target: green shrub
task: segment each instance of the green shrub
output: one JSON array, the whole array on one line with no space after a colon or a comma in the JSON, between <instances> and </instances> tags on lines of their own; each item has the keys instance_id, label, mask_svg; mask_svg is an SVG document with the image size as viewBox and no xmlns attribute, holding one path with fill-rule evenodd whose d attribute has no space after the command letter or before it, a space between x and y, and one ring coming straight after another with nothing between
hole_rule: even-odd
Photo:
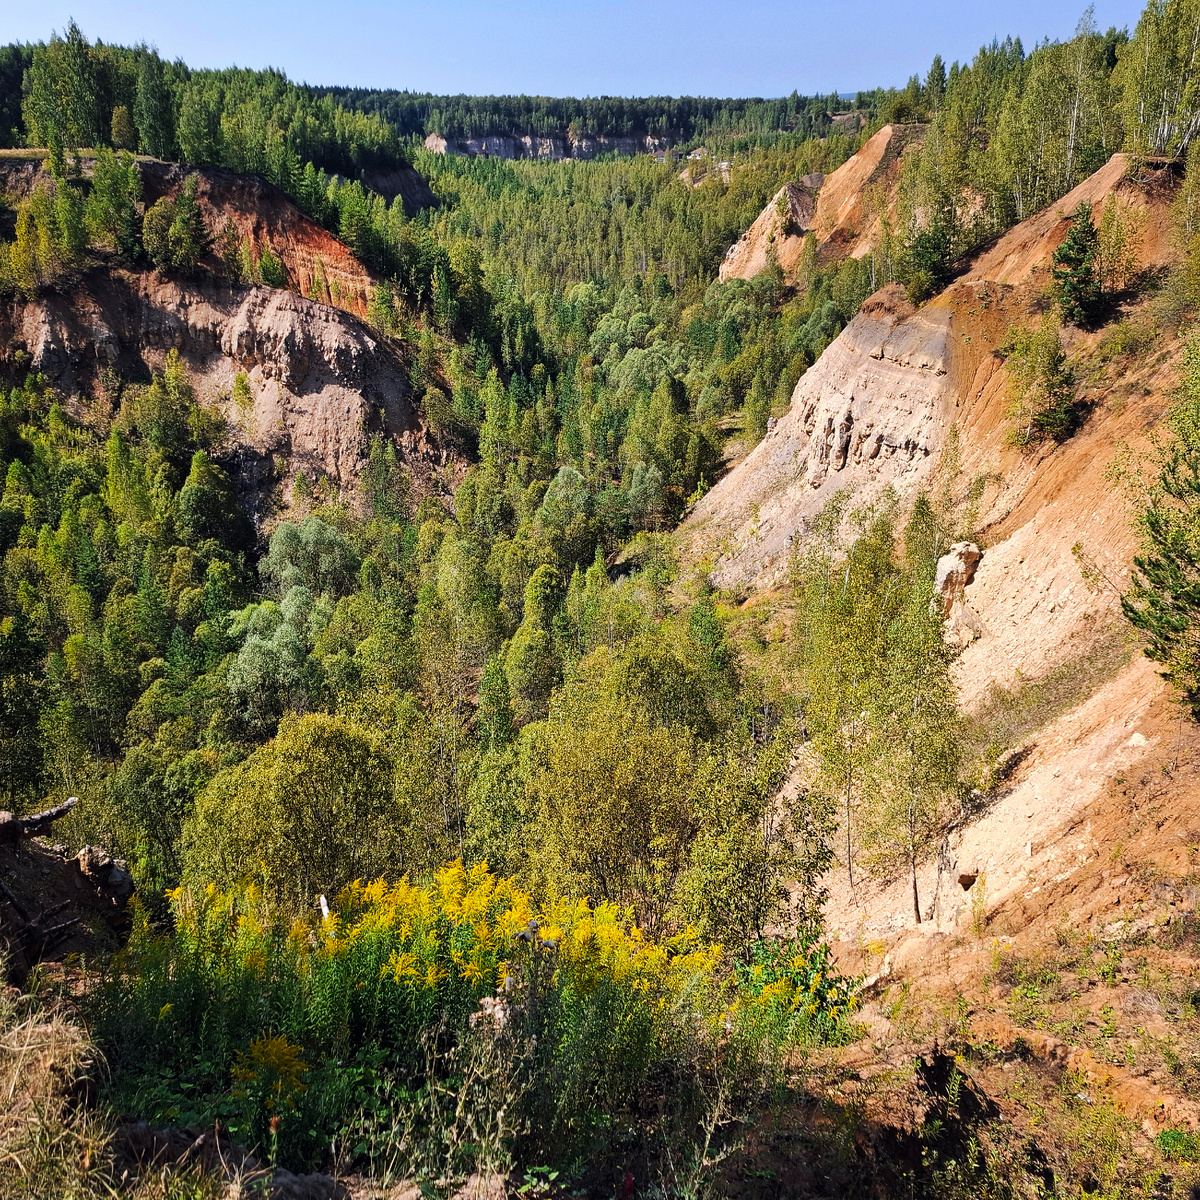
<instances>
[{"instance_id":1,"label":"green shrub","mask_svg":"<svg viewBox=\"0 0 1200 1200\"><path fill-rule=\"evenodd\" d=\"M1074 373L1061 346L1058 327L1050 319L1044 319L1036 329L1015 331L1007 341L1005 366L1012 382L1012 400L1006 415L1013 423L1008 436L1010 444L1024 446L1046 439L1061 441L1070 436L1078 422L1079 414L1074 395Z\"/></svg>"},{"instance_id":2,"label":"green shrub","mask_svg":"<svg viewBox=\"0 0 1200 1200\"><path fill-rule=\"evenodd\" d=\"M1165 1158L1172 1161L1184 1161L1191 1162L1200 1161L1200 1138L1195 1134L1176 1129L1165 1129L1156 1136L1155 1142Z\"/></svg>"},{"instance_id":3,"label":"green shrub","mask_svg":"<svg viewBox=\"0 0 1200 1200\"><path fill-rule=\"evenodd\" d=\"M269 245L264 247L258 263L258 273L261 280L264 285L272 288L283 289L287 287L287 279L286 272L281 260L274 254Z\"/></svg>"},{"instance_id":4,"label":"green shrub","mask_svg":"<svg viewBox=\"0 0 1200 1200\"><path fill-rule=\"evenodd\" d=\"M142 241L147 255L161 273L188 272L195 268L201 257L212 241L196 197L199 176L193 174L187 178L177 197L162 197L151 206L143 218Z\"/></svg>"}]
</instances>

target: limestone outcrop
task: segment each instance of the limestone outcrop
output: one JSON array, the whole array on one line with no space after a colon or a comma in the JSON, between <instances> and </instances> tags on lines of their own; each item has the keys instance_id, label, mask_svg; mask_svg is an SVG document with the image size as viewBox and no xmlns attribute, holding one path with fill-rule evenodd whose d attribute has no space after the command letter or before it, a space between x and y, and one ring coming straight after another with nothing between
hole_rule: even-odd
<instances>
[{"instance_id":1,"label":"limestone outcrop","mask_svg":"<svg viewBox=\"0 0 1200 1200\"><path fill-rule=\"evenodd\" d=\"M493 157L502 159L527 158L558 160L567 158L588 160L605 153L615 153L628 156L665 151L672 146L670 137L654 135L620 136L575 134L568 132L549 136L519 135L493 135L457 138L431 132L424 140L425 148L438 154L457 154L472 157Z\"/></svg>"},{"instance_id":2,"label":"limestone outcrop","mask_svg":"<svg viewBox=\"0 0 1200 1200\"><path fill-rule=\"evenodd\" d=\"M947 553L938 559L934 586L935 596L944 613L949 613L953 605L961 599L967 586L973 581L982 553L978 546L970 542L959 542L951 545Z\"/></svg>"}]
</instances>

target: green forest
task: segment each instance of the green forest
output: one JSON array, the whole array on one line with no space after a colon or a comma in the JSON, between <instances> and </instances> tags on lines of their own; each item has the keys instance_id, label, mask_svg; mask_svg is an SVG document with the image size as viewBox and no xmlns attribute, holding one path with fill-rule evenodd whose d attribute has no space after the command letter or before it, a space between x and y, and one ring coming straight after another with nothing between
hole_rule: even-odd
<instances>
[{"instance_id":1,"label":"green forest","mask_svg":"<svg viewBox=\"0 0 1200 1200\"><path fill-rule=\"evenodd\" d=\"M878 287L899 281L917 303L945 285L974 250L1075 187L1119 149L1186 162L1189 196L1200 188L1195 2L1152 0L1134 32L1096 29L1088 13L1066 43L993 42L966 64L934 58L926 76L849 101L448 97L296 85L278 71L194 71L147 48L92 44L74 24L61 38L0 49L0 137L46 157L48 183L0 209L0 291L11 303L112 270L223 273L232 287L285 285L273 260L250 261L203 224L193 184L144 206L138 155L261 176L338 237L379 277L368 319L404 353L427 425L470 464L454 493L418 495L394 445L377 436L355 491L300 476L285 509L257 529L236 502L236 429L198 398L177 352L147 382L101 370L81 415L12 352L0 407L0 784L5 808L23 815L80 796L55 836L106 847L127 862L137 889L128 944L83 964L80 1006L107 1064L99 1093L110 1111L166 1126L214 1123L294 1170L345 1164L438 1188L480 1169L583 1178L600 1163L636 1162L674 1195L694 1195L724 1129L757 1113L779 1086L784 1055L850 1039L856 982L839 976L822 941L822 879L852 818L859 862L881 878L910 878L918 923L917 869L996 764L968 757L939 610L929 605L938 556L973 531L971 507L944 490L854 513L833 501L790 563L791 629L772 639L702 572L681 570L671 531L719 476L732 441L749 450L786 408L796 383ZM906 159L899 218L875 253L785 279L776 265L749 281L718 281L722 255L788 179L835 170L886 122L927 125L923 148ZM552 163L438 156L418 146L423 133L545 132L652 133L728 149L731 167L694 187L653 156ZM1161 652L1195 694L1194 597L1177 578L1177 604L1155 627ZM415 165L438 203L415 215L370 189L364 171ZM1079 256L1063 260L1060 304L1067 320L1088 321L1091 219L1079 216ZM85 1195L75 1143L43 1156L29 1195ZM1153 624L1156 573L1172 569L1151 545L1130 611ZM802 744L816 756L813 784L784 801L779 790ZM1189 251L1179 287L1195 307L1200 243L1183 213ZM960 1194L1008 1195L990 1166L975 1163ZM835 133L829 114L854 107L869 123L859 135ZM1066 424L1029 419L1029 440L1070 435ZM240 374L231 399L252 404L252 381ZM0 1159L0 1182L24 1168Z\"/></svg>"}]
</instances>

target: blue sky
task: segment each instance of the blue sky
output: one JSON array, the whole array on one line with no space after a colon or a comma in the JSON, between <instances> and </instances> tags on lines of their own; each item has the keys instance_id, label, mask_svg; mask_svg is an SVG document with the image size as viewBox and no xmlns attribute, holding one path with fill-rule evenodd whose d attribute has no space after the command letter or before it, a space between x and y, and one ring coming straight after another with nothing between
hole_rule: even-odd
<instances>
[{"instance_id":1,"label":"blue sky","mask_svg":"<svg viewBox=\"0 0 1200 1200\"><path fill-rule=\"evenodd\" d=\"M148 40L169 58L182 57L192 66L277 66L299 81L448 92L571 95L695 94L741 96L846 92L877 85L902 85L913 72L923 74L934 52L964 61L993 36L1019 35L1029 49L1037 39L1069 37L1085 5L1078 0L1007 0L1003 3L977 3L972 0L740 0L587 0L586 4L531 0L427 2L366 0L240 0L205 0L201 3L124 0L3 0L0 40L42 40L74 17L89 38L124 43ZM1099 27L1135 25L1143 0L1096 0L1095 18Z\"/></svg>"}]
</instances>

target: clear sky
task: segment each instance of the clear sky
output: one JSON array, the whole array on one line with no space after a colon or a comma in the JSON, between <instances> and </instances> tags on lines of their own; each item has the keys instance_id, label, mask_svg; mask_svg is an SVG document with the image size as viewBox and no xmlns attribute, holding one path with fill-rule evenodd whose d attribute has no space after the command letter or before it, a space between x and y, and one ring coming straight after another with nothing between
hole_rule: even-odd
<instances>
[{"instance_id":1,"label":"clear sky","mask_svg":"<svg viewBox=\"0 0 1200 1200\"><path fill-rule=\"evenodd\" d=\"M74 17L89 38L128 44L145 39L168 58L181 57L192 66L279 66L295 81L454 93L770 96L854 91L878 85L901 86L912 73L924 74L933 53L968 61L982 42L1014 33L1030 48L1038 39L1070 37L1083 9L1083 0L760 0L494 0L199 0L0 0L0 42L43 40ZM1134 27L1145 0L1095 0L1096 24Z\"/></svg>"}]
</instances>

